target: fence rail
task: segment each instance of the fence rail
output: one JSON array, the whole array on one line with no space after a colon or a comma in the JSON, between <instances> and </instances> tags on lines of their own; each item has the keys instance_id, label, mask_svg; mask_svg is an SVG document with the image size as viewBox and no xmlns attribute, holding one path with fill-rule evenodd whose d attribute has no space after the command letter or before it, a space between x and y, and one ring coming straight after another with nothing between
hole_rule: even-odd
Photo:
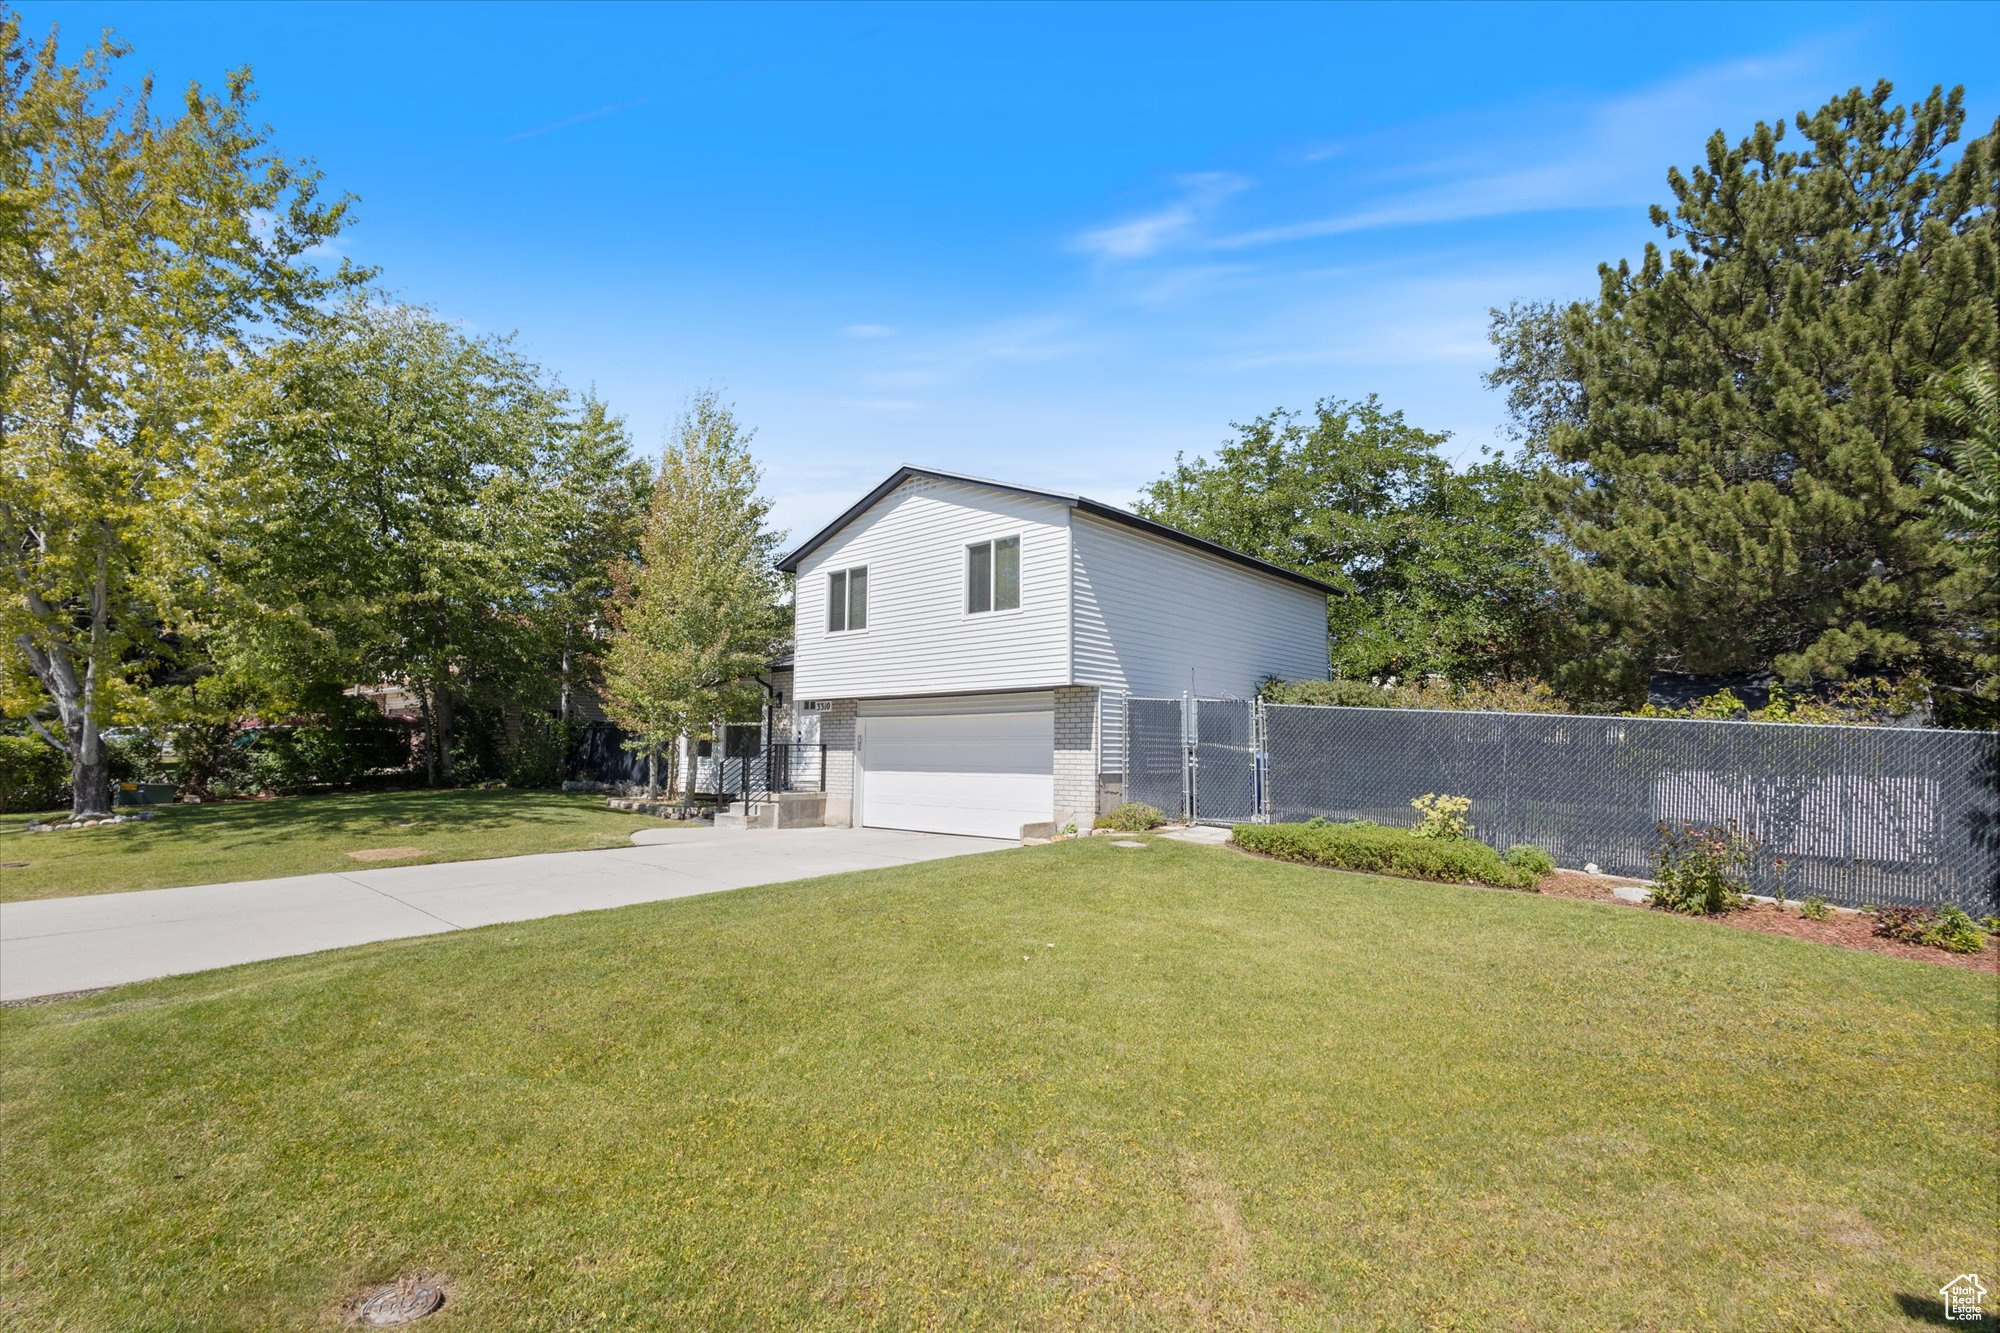
<instances>
[{"instance_id":1,"label":"fence rail","mask_svg":"<svg viewBox=\"0 0 2000 1333\"><path fill-rule=\"evenodd\" d=\"M1248 724L1261 781L1253 807L1239 816L1212 806L1210 817L1291 821L1317 817L1407 825L1417 818L1408 801L1429 791L1470 797L1477 837L1498 848L1526 841L1547 848L1562 866L1595 863L1611 873L1649 876L1660 823L1698 825L1734 820L1755 846L1751 886L1843 903L1959 904L1977 912L2000 908L2000 737L1993 732L1264 704ZM1131 754L1155 756L1142 801L1200 816L1203 764L1183 769L1186 787L1166 791L1168 772L1158 757L1174 749L1201 759L1210 714L1180 701L1133 700L1128 712Z\"/></svg>"}]
</instances>

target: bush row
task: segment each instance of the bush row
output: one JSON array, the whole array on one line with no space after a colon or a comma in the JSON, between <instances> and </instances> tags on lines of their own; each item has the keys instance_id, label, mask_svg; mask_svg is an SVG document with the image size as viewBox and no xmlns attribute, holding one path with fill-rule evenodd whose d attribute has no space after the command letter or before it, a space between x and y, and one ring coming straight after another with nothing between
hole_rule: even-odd
<instances>
[{"instance_id":1,"label":"bush row","mask_svg":"<svg viewBox=\"0 0 2000 1333\"><path fill-rule=\"evenodd\" d=\"M1410 830L1366 822L1334 823L1317 820L1303 824L1236 825L1233 841L1247 850L1305 864L1451 883L1469 882L1516 889L1532 889L1540 877L1533 869L1513 864L1489 846L1470 839L1421 838Z\"/></svg>"},{"instance_id":2,"label":"bush row","mask_svg":"<svg viewBox=\"0 0 2000 1333\"><path fill-rule=\"evenodd\" d=\"M36 736L0 736L0 814L48 810L67 804L69 797L69 773L66 757Z\"/></svg>"}]
</instances>

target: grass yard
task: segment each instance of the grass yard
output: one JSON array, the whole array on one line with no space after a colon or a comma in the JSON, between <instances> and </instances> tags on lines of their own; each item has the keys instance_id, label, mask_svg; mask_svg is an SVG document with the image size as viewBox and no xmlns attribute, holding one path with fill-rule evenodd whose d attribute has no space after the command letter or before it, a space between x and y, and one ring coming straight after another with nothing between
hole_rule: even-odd
<instances>
[{"instance_id":1,"label":"grass yard","mask_svg":"<svg viewBox=\"0 0 2000 1333\"><path fill-rule=\"evenodd\" d=\"M445 1275L454 1292L435 1330L626 1328L1897 1328L1938 1318L1937 1287L1961 1272L2000 1272L1996 995L1992 977L1567 899L1359 877L1163 841L1131 851L1095 839L362 948L153 983L0 1014L0 1325L41 1330L330 1328L356 1288L411 1273Z\"/></svg>"},{"instance_id":2,"label":"grass yard","mask_svg":"<svg viewBox=\"0 0 2000 1333\"><path fill-rule=\"evenodd\" d=\"M601 795L547 791L447 790L356 793L161 807L155 821L76 831L32 834L19 831L29 817L8 815L0 841L0 863L26 863L0 868L0 902L350 870L366 865L405 865L628 845L631 831L662 825L656 818L610 810ZM420 847L420 854L367 863L348 857L350 851Z\"/></svg>"}]
</instances>

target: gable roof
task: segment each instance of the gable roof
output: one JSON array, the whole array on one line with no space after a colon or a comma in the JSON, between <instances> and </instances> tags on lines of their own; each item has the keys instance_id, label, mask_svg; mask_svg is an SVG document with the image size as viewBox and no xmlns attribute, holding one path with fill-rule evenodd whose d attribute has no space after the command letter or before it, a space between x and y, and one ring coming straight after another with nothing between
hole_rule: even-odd
<instances>
[{"instance_id":1,"label":"gable roof","mask_svg":"<svg viewBox=\"0 0 2000 1333\"><path fill-rule=\"evenodd\" d=\"M785 573L796 573L799 563L910 478L926 478L983 487L1059 503L1073 510L1139 530L1153 536L1172 541L1253 570L1325 594L1336 594L1340 590L1322 581L1144 517L1124 509L1084 497L1016 485L933 469L903 466L830 523L779 560L776 568Z\"/></svg>"}]
</instances>

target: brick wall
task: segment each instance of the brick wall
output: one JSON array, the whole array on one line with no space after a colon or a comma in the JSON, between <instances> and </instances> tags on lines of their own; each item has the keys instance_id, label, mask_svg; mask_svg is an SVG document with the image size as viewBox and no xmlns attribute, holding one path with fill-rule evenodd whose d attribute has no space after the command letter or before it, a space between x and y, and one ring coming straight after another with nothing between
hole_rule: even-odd
<instances>
[{"instance_id":1,"label":"brick wall","mask_svg":"<svg viewBox=\"0 0 2000 1333\"><path fill-rule=\"evenodd\" d=\"M1058 828L1073 822L1083 829L1091 827L1100 806L1098 790L1097 691L1092 687L1058 687L1054 692L1054 791L1055 823Z\"/></svg>"},{"instance_id":2,"label":"brick wall","mask_svg":"<svg viewBox=\"0 0 2000 1333\"><path fill-rule=\"evenodd\" d=\"M850 699L832 701L830 709L819 713L820 738L826 747L826 785L825 822L827 826L850 827L854 825L854 790L857 701Z\"/></svg>"}]
</instances>

